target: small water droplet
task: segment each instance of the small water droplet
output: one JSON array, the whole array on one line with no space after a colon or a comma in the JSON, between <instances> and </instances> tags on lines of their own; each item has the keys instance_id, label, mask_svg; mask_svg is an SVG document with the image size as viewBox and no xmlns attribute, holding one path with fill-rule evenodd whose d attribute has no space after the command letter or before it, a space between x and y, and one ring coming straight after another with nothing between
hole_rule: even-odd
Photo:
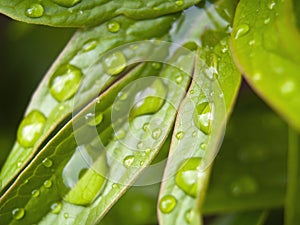
<instances>
[{"instance_id":1,"label":"small water droplet","mask_svg":"<svg viewBox=\"0 0 300 225\"><path fill-rule=\"evenodd\" d=\"M234 39L237 39L245 35L249 32L250 29L248 25L246 24L243 24L239 25L236 32L234 37L236 38Z\"/></svg>"},{"instance_id":2,"label":"small water droplet","mask_svg":"<svg viewBox=\"0 0 300 225\"><path fill-rule=\"evenodd\" d=\"M22 208L16 208L12 210L12 215L15 220L19 220L23 218L25 215L25 210Z\"/></svg>"},{"instance_id":3,"label":"small water droplet","mask_svg":"<svg viewBox=\"0 0 300 225\"><path fill-rule=\"evenodd\" d=\"M44 12L44 8L41 4L37 3L32 3L26 10L25 14L29 17L34 18L38 18L42 16L43 16Z\"/></svg>"},{"instance_id":4,"label":"small water droplet","mask_svg":"<svg viewBox=\"0 0 300 225\"><path fill-rule=\"evenodd\" d=\"M137 149L139 149L139 150L143 149L144 145L145 144L141 141L137 143Z\"/></svg>"},{"instance_id":5,"label":"small water droplet","mask_svg":"<svg viewBox=\"0 0 300 225\"><path fill-rule=\"evenodd\" d=\"M43 185L44 185L45 188L51 188L52 186L52 181L50 180L46 180Z\"/></svg>"},{"instance_id":6,"label":"small water droplet","mask_svg":"<svg viewBox=\"0 0 300 225\"><path fill-rule=\"evenodd\" d=\"M184 132L180 131L176 134L176 138L179 140L181 140L184 136Z\"/></svg>"},{"instance_id":7,"label":"small water droplet","mask_svg":"<svg viewBox=\"0 0 300 225\"><path fill-rule=\"evenodd\" d=\"M152 149L150 148L146 148L145 151L146 154L149 154L150 153Z\"/></svg>"},{"instance_id":8,"label":"small water droplet","mask_svg":"<svg viewBox=\"0 0 300 225\"><path fill-rule=\"evenodd\" d=\"M125 138L126 134L125 130L121 129L117 131L116 131L113 139L116 140L120 140L124 138Z\"/></svg>"},{"instance_id":9,"label":"small water droplet","mask_svg":"<svg viewBox=\"0 0 300 225\"><path fill-rule=\"evenodd\" d=\"M127 63L126 59L123 53L119 51L117 51L107 56L103 61L103 65L105 70L108 74L112 76L117 75L123 71L126 67Z\"/></svg>"},{"instance_id":10,"label":"small water droplet","mask_svg":"<svg viewBox=\"0 0 300 225\"><path fill-rule=\"evenodd\" d=\"M111 21L107 23L107 28L110 32L115 33L119 31L120 29L120 24L118 22L114 21Z\"/></svg>"},{"instance_id":11,"label":"small water droplet","mask_svg":"<svg viewBox=\"0 0 300 225\"><path fill-rule=\"evenodd\" d=\"M59 5L66 7L71 7L79 3L80 2L82 1L80 0L51 0L54 2L58 4Z\"/></svg>"},{"instance_id":12,"label":"small water droplet","mask_svg":"<svg viewBox=\"0 0 300 225\"><path fill-rule=\"evenodd\" d=\"M141 161L140 164L140 166L143 166L144 165L144 161Z\"/></svg>"},{"instance_id":13,"label":"small water droplet","mask_svg":"<svg viewBox=\"0 0 300 225\"><path fill-rule=\"evenodd\" d=\"M20 161L17 163L17 167L20 167L23 163L23 161Z\"/></svg>"},{"instance_id":14,"label":"small water droplet","mask_svg":"<svg viewBox=\"0 0 300 225\"><path fill-rule=\"evenodd\" d=\"M120 187L120 185L116 183L113 183L112 186L113 189L116 189Z\"/></svg>"},{"instance_id":15,"label":"small water droplet","mask_svg":"<svg viewBox=\"0 0 300 225\"><path fill-rule=\"evenodd\" d=\"M248 46L253 46L255 44L255 40L250 40L248 44L250 45Z\"/></svg>"},{"instance_id":16,"label":"small water droplet","mask_svg":"<svg viewBox=\"0 0 300 225\"><path fill-rule=\"evenodd\" d=\"M274 0L271 0L270 2L269 0L268 7L270 10L274 9L274 8L276 4Z\"/></svg>"},{"instance_id":17,"label":"small water droplet","mask_svg":"<svg viewBox=\"0 0 300 225\"><path fill-rule=\"evenodd\" d=\"M264 24L268 24L270 22L270 18L268 18L264 20Z\"/></svg>"},{"instance_id":18,"label":"small water droplet","mask_svg":"<svg viewBox=\"0 0 300 225\"><path fill-rule=\"evenodd\" d=\"M130 156L126 156L123 161L123 165L127 168L131 167L132 163L133 164L135 157L132 155L128 155Z\"/></svg>"},{"instance_id":19,"label":"small water droplet","mask_svg":"<svg viewBox=\"0 0 300 225\"><path fill-rule=\"evenodd\" d=\"M157 70L161 68L161 63L155 62L154 62L151 64L153 68Z\"/></svg>"},{"instance_id":20,"label":"small water droplet","mask_svg":"<svg viewBox=\"0 0 300 225\"><path fill-rule=\"evenodd\" d=\"M92 50L95 49L98 44L98 41L96 40L91 40L87 42L83 45L82 50L83 52L87 52Z\"/></svg>"},{"instance_id":21,"label":"small water droplet","mask_svg":"<svg viewBox=\"0 0 300 225\"><path fill-rule=\"evenodd\" d=\"M38 190L33 190L31 193L34 198L38 197L40 195L40 191Z\"/></svg>"},{"instance_id":22,"label":"small water droplet","mask_svg":"<svg viewBox=\"0 0 300 225\"><path fill-rule=\"evenodd\" d=\"M256 181L252 178L248 176L244 176L239 178L232 183L230 187L230 191L233 196L239 197L239 196L255 194L258 190L258 185Z\"/></svg>"},{"instance_id":23,"label":"small water droplet","mask_svg":"<svg viewBox=\"0 0 300 225\"><path fill-rule=\"evenodd\" d=\"M51 206L51 212L54 214L59 214L60 210L61 212L62 207L62 203L58 202L60 203L53 203Z\"/></svg>"},{"instance_id":24,"label":"small water droplet","mask_svg":"<svg viewBox=\"0 0 300 225\"><path fill-rule=\"evenodd\" d=\"M183 76L180 74L176 76L175 80L177 84L180 84L183 80Z\"/></svg>"},{"instance_id":25,"label":"small water droplet","mask_svg":"<svg viewBox=\"0 0 300 225\"><path fill-rule=\"evenodd\" d=\"M166 214L172 212L176 206L177 202L176 198L174 196L170 195L167 195L162 198L161 199L159 205L159 209L160 207L161 212Z\"/></svg>"},{"instance_id":26,"label":"small water droplet","mask_svg":"<svg viewBox=\"0 0 300 225\"><path fill-rule=\"evenodd\" d=\"M155 139L159 139L160 135L161 137L162 131L160 128L157 128L153 130L152 134L152 138Z\"/></svg>"},{"instance_id":27,"label":"small water droplet","mask_svg":"<svg viewBox=\"0 0 300 225\"><path fill-rule=\"evenodd\" d=\"M18 129L17 134L17 139L20 145L24 147L33 147L35 143L36 143L43 132L44 125L46 121L46 117L40 112L36 110L34 110L28 114L22 121Z\"/></svg>"},{"instance_id":28,"label":"small water droplet","mask_svg":"<svg viewBox=\"0 0 300 225\"><path fill-rule=\"evenodd\" d=\"M77 91L80 85L82 78L82 73L80 69L76 67L69 64L65 66L62 66L56 70L56 71L52 76L49 81L49 86L51 95L57 100L61 102L66 100L74 96L74 95Z\"/></svg>"},{"instance_id":29,"label":"small water droplet","mask_svg":"<svg viewBox=\"0 0 300 225\"><path fill-rule=\"evenodd\" d=\"M280 89L282 94L288 94L294 91L295 87L295 82L294 82L290 80L286 81L282 84L282 85Z\"/></svg>"},{"instance_id":30,"label":"small water droplet","mask_svg":"<svg viewBox=\"0 0 300 225\"><path fill-rule=\"evenodd\" d=\"M192 137L196 137L198 132L196 131L195 131L192 133Z\"/></svg>"},{"instance_id":31,"label":"small water droplet","mask_svg":"<svg viewBox=\"0 0 300 225\"><path fill-rule=\"evenodd\" d=\"M185 3L184 2L183 0L179 0L175 1L176 6L180 7L181 6Z\"/></svg>"},{"instance_id":32,"label":"small water droplet","mask_svg":"<svg viewBox=\"0 0 300 225\"><path fill-rule=\"evenodd\" d=\"M69 214L68 213L64 213L64 218L67 219L69 218Z\"/></svg>"},{"instance_id":33,"label":"small water droplet","mask_svg":"<svg viewBox=\"0 0 300 225\"><path fill-rule=\"evenodd\" d=\"M211 130L212 114L212 112L211 107L209 102L203 102L197 105L193 114L193 120L196 127L204 133L207 134L209 134Z\"/></svg>"},{"instance_id":34,"label":"small water droplet","mask_svg":"<svg viewBox=\"0 0 300 225\"><path fill-rule=\"evenodd\" d=\"M150 126L151 125L147 122L145 124L144 122L142 129L143 127L144 132L145 131L149 130Z\"/></svg>"},{"instance_id":35,"label":"small water droplet","mask_svg":"<svg viewBox=\"0 0 300 225\"><path fill-rule=\"evenodd\" d=\"M119 100L124 101L128 98L128 94L126 93L121 92L117 95L119 96Z\"/></svg>"},{"instance_id":36,"label":"small water droplet","mask_svg":"<svg viewBox=\"0 0 300 225\"><path fill-rule=\"evenodd\" d=\"M185 219L187 223L191 223L192 222L195 215L195 214L194 210L190 209L186 211L185 215Z\"/></svg>"},{"instance_id":37,"label":"small water droplet","mask_svg":"<svg viewBox=\"0 0 300 225\"><path fill-rule=\"evenodd\" d=\"M179 169L175 177L175 181L177 186L184 191L184 192L192 197L196 197L198 189L198 169L200 165L201 161L201 158L197 157L193 157L195 158L190 158L186 160L184 160Z\"/></svg>"},{"instance_id":38,"label":"small water droplet","mask_svg":"<svg viewBox=\"0 0 300 225\"><path fill-rule=\"evenodd\" d=\"M42 162L42 163L45 167L49 168L53 165L53 161L51 159L47 158L45 158Z\"/></svg>"},{"instance_id":39,"label":"small water droplet","mask_svg":"<svg viewBox=\"0 0 300 225\"><path fill-rule=\"evenodd\" d=\"M103 114L101 113L96 113L96 115L93 113L89 113L85 115L85 119L88 121L88 125L92 126L96 126L100 124L103 120Z\"/></svg>"},{"instance_id":40,"label":"small water droplet","mask_svg":"<svg viewBox=\"0 0 300 225\"><path fill-rule=\"evenodd\" d=\"M201 142L200 147L202 150L206 150L207 146L207 144L206 143L202 143Z\"/></svg>"}]
</instances>

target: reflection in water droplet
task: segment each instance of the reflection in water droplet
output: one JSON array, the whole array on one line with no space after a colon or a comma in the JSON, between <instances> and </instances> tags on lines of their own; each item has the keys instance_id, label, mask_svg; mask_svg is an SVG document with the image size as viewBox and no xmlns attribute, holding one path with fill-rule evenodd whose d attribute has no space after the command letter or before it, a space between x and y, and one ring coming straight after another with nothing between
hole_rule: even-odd
<instances>
[{"instance_id":1,"label":"reflection in water droplet","mask_svg":"<svg viewBox=\"0 0 300 225\"><path fill-rule=\"evenodd\" d=\"M22 121L18 129L17 134L17 139L20 145L24 147L33 147L35 143L36 143L43 132L44 125L46 121L46 117L40 112L36 110L34 110L28 114Z\"/></svg>"},{"instance_id":2,"label":"reflection in water droplet","mask_svg":"<svg viewBox=\"0 0 300 225\"><path fill-rule=\"evenodd\" d=\"M51 188L52 186L52 181L50 180L46 180L43 185L44 185L45 188Z\"/></svg>"},{"instance_id":3,"label":"reflection in water droplet","mask_svg":"<svg viewBox=\"0 0 300 225\"><path fill-rule=\"evenodd\" d=\"M29 17L34 18L38 18L42 16L43 16L44 12L44 8L41 4L37 3L32 3L26 10L25 14Z\"/></svg>"},{"instance_id":4,"label":"reflection in water droplet","mask_svg":"<svg viewBox=\"0 0 300 225\"><path fill-rule=\"evenodd\" d=\"M123 161L123 165L127 168L131 167L132 163L133 164L135 157L132 155L128 155L130 156L126 156Z\"/></svg>"},{"instance_id":5,"label":"reflection in water droplet","mask_svg":"<svg viewBox=\"0 0 300 225\"><path fill-rule=\"evenodd\" d=\"M166 214L172 212L174 209L177 203L177 201L175 197L171 195L167 195L162 198L161 199L159 205L159 209L160 207L161 212Z\"/></svg>"},{"instance_id":6,"label":"reflection in water droplet","mask_svg":"<svg viewBox=\"0 0 300 225\"><path fill-rule=\"evenodd\" d=\"M248 25L246 24L242 24L240 25L239 25L236 32L234 37L236 38L234 39L237 39L247 34L250 29Z\"/></svg>"},{"instance_id":7,"label":"reflection in water droplet","mask_svg":"<svg viewBox=\"0 0 300 225\"><path fill-rule=\"evenodd\" d=\"M62 203L58 202L60 203L53 203L51 206L51 212L54 214L59 214L60 210L61 212L62 207Z\"/></svg>"},{"instance_id":8,"label":"reflection in water droplet","mask_svg":"<svg viewBox=\"0 0 300 225\"><path fill-rule=\"evenodd\" d=\"M176 134L176 138L179 140L181 140L184 136L184 132L180 131Z\"/></svg>"},{"instance_id":9,"label":"reflection in water droplet","mask_svg":"<svg viewBox=\"0 0 300 225\"><path fill-rule=\"evenodd\" d=\"M193 114L193 120L196 127L204 133L207 134L209 134L211 130L212 114L212 110L209 102L203 102L197 105Z\"/></svg>"},{"instance_id":10,"label":"reflection in water droplet","mask_svg":"<svg viewBox=\"0 0 300 225\"><path fill-rule=\"evenodd\" d=\"M244 176L239 178L232 183L230 187L230 191L233 196L239 197L239 196L255 194L258 190L258 185L256 181L252 178L248 176Z\"/></svg>"},{"instance_id":11,"label":"reflection in water droplet","mask_svg":"<svg viewBox=\"0 0 300 225\"><path fill-rule=\"evenodd\" d=\"M53 161L51 159L47 158L45 158L42 162L42 163L45 167L49 168L53 165Z\"/></svg>"},{"instance_id":12,"label":"reflection in water droplet","mask_svg":"<svg viewBox=\"0 0 300 225\"><path fill-rule=\"evenodd\" d=\"M25 210L22 208L16 208L12 210L12 215L15 220L19 220L23 218L25 215Z\"/></svg>"},{"instance_id":13,"label":"reflection in water droplet","mask_svg":"<svg viewBox=\"0 0 300 225\"><path fill-rule=\"evenodd\" d=\"M59 5L66 7L70 7L74 6L74 5L79 3L80 2L82 1L80 0L51 0L54 2L58 4Z\"/></svg>"},{"instance_id":14,"label":"reflection in water droplet","mask_svg":"<svg viewBox=\"0 0 300 225\"><path fill-rule=\"evenodd\" d=\"M82 78L82 73L80 69L76 67L69 64L68 65L62 66L56 70L56 71L52 76L49 81L49 86L51 95L57 100L61 102L66 100L74 96L74 95L77 91L80 85Z\"/></svg>"},{"instance_id":15,"label":"reflection in water droplet","mask_svg":"<svg viewBox=\"0 0 300 225\"><path fill-rule=\"evenodd\" d=\"M160 128L157 128L153 130L152 134L152 138L155 139L159 139L159 137L160 137L162 132Z\"/></svg>"},{"instance_id":16,"label":"reflection in water droplet","mask_svg":"<svg viewBox=\"0 0 300 225\"><path fill-rule=\"evenodd\" d=\"M110 75L115 76L113 75L117 75L120 73L126 68L127 62L125 57L123 53L119 51L117 51L107 56L103 61L103 65L106 72Z\"/></svg>"},{"instance_id":17,"label":"reflection in water droplet","mask_svg":"<svg viewBox=\"0 0 300 225\"><path fill-rule=\"evenodd\" d=\"M186 160L182 163L175 177L175 181L177 186L184 191L184 192L192 197L196 197L198 189L198 169L200 165L202 159L198 157L194 157Z\"/></svg>"},{"instance_id":18,"label":"reflection in water droplet","mask_svg":"<svg viewBox=\"0 0 300 225\"><path fill-rule=\"evenodd\" d=\"M34 198L38 197L40 195L40 191L38 190L33 190L31 193Z\"/></svg>"},{"instance_id":19,"label":"reflection in water droplet","mask_svg":"<svg viewBox=\"0 0 300 225\"><path fill-rule=\"evenodd\" d=\"M114 21L111 21L107 23L107 28L110 32L115 33L119 31L120 29L120 24L118 22Z\"/></svg>"}]
</instances>

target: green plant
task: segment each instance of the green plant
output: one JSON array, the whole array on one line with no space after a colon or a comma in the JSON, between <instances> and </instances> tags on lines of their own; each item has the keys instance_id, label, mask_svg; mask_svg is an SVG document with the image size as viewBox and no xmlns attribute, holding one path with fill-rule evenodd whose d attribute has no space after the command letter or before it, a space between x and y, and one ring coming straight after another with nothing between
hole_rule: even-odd
<instances>
[{"instance_id":1,"label":"green plant","mask_svg":"<svg viewBox=\"0 0 300 225\"><path fill-rule=\"evenodd\" d=\"M299 22L299 2L289 0L238 0L132 1L82 1L78 0L8 1L0 0L0 12L23 22L61 27L79 28L39 85L18 128L16 142L1 170L1 193L0 218L1 224L156 224L156 203L159 223L163 225L202 224L202 215L219 215L211 224L276 224L271 220L281 214L272 209L285 208L285 225L297 224L300 214L297 202L299 198L298 135L300 128L300 78L298 74L300 62ZM240 87L241 72L252 88L282 117L277 116L245 87ZM213 162L224 136L225 124L231 112L239 89L240 98L227 129L221 152ZM122 199L118 200L130 186L134 185Z\"/></svg>"}]
</instances>

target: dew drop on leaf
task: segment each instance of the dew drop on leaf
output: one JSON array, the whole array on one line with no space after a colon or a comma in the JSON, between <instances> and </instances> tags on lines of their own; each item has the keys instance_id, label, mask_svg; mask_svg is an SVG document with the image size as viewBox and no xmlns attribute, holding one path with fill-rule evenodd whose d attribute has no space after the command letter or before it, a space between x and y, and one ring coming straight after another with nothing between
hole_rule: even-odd
<instances>
[{"instance_id":1,"label":"dew drop on leaf","mask_svg":"<svg viewBox=\"0 0 300 225\"><path fill-rule=\"evenodd\" d=\"M175 135L178 140L181 140L184 136L184 132L180 131L175 134L177 135Z\"/></svg>"},{"instance_id":2,"label":"dew drop on leaf","mask_svg":"<svg viewBox=\"0 0 300 225\"><path fill-rule=\"evenodd\" d=\"M36 143L43 132L44 125L46 121L46 117L40 112L36 110L34 110L28 114L22 121L18 129L17 134L17 139L20 145L24 147L33 147L35 143Z\"/></svg>"},{"instance_id":3,"label":"dew drop on leaf","mask_svg":"<svg viewBox=\"0 0 300 225\"><path fill-rule=\"evenodd\" d=\"M33 189L32 193L31 191L32 197L36 198L40 195L40 191L35 189L34 191Z\"/></svg>"},{"instance_id":4,"label":"dew drop on leaf","mask_svg":"<svg viewBox=\"0 0 300 225\"><path fill-rule=\"evenodd\" d=\"M177 84L179 84L183 81L183 77L180 73L179 75L177 75L175 80Z\"/></svg>"},{"instance_id":5,"label":"dew drop on leaf","mask_svg":"<svg viewBox=\"0 0 300 225\"><path fill-rule=\"evenodd\" d=\"M181 6L185 3L184 2L183 0L179 0L175 1L176 6L180 7Z\"/></svg>"},{"instance_id":6,"label":"dew drop on leaf","mask_svg":"<svg viewBox=\"0 0 300 225\"><path fill-rule=\"evenodd\" d=\"M50 79L49 84L50 92L53 97L57 100L61 102L66 100L74 96L80 85L82 78L82 73L80 69L76 67L69 64L68 65L62 66L54 73Z\"/></svg>"},{"instance_id":7,"label":"dew drop on leaf","mask_svg":"<svg viewBox=\"0 0 300 225\"><path fill-rule=\"evenodd\" d=\"M166 214L172 212L176 206L177 202L176 198L174 196L170 195L165 195L167 196L162 197L159 204L159 208L161 212Z\"/></svg>"},{"instance_id":8,"label":"dew drop on leaf","mask_svg":"<svg viewBox=\"0 0 300 225\"><path fill-rule=\"evenodd\" d=\"M21 220L25 215L25 210L22 208L16 208L12 210L12 215L15 220Z\"/></svg>"},{"instance_id":9,"label":"dew drop on leaf","mask_svg":"<svg viewBox=\"0 0 300 225\"><path fill-rule=\"evenodd\" d=\"M124 167L128 168L131 167L132 163L133 164L135 157L132 155L128 155L130 156L127 156L124 158L123 163Z\"/></svg>"},{"instance_id":10,"label":"dew drop on leaf","mask_svg":"<svg viewBox=\"0 0 300 225\"><path fill-rule=\"evenodd\" d=\"M49 168L53 165L53 161L51 159L47 158L45 158L42 162L42 163L45 167Z\"/></svg>"},{"instance_id":11,"label":"dew drop on leaf","mask_svg":"<svg viewBox=\"0 0 300 225\"><path fill-rule=\"evenodd\" d=\"M239 196L255 194L258 190L258 185L256 181L252 178L249 176L244 176L237 179L232 183L230 187L230 191L233 196L239 197Z\"/></svg>"},{"instance_id":12,"label":"dew drop on leaf","mask_svg":"<svg viewBox=\"0 0 300 225\"><path fill-rule=\"evenodd\" d=\"M28 17L33 18L39 18L39 17L43 16L44 12L44 8L41 4L37 3L33 3L26 9L25 13Z\"/></svg>"},{"instance_id":13,"label":"dew drop on leaf","mask_svg":"<svg viewBox=\"0 0 300 225\"><path fill-rule=\"evenodd\" d=\"M150 126L150 125L147 121L145 124L144 122L142 129L145 131L149 130Z\"/></svg>"},{"instance_id":14,"label":"dew drop on leaf","mask_svg":"<svg viewBox=\"0 0 300 225\"><path fill-rule=\"evenodd\" d=\"M195 214L194 210L190 209L188 210L187 210L185 214L185 218L186 222L190 224L192 222L195 215Z\"/></svg>"},{"instance_id":15,"label":"dew drop on leaf","mask_svg":"<svg viewBox=\"0 0 300 225\"><path fill-rule=\"evenodd\" d=\"M209 102L203 102L197 105L193 114L193 120L196 127L204 133L207 134L209 134L211 129L212 115L212 110Z\"/></svg>"},{"instance_id":16,"label":"dew drop on leaf","mask_svg":"<svg viewBox=\"0 0 300 225\"><path fill-rule=\"evenodd\" d=\"M118 22L114 21L111 21L107 23L107 28L110 32L115 33L119 31L120 29L120 24Z\"/></svg>"},{"instance_id":17,"label":"dew drop on leaf","mask_svg":"<svg viewBox=\"0 0 300 225\"><path fill-rule=\"evenodd\" d=\"M184 191L184 192L192 197L196 197L198 188L198 166L199 168L201 162L201 158L197 157L195 157L186 160L182 163L175 177L175 181L177 186Z\"/></svg>"},{"instance_id":18,"label":"dew drop on leaf","mask_svg":"<svg viewBox=\"0 0 300 225\"><path fill-rule=\"evenodd\" d=\"M95 49L98 44L98 41L96 40L91 40L89 41L83 45L82 50L83 52L87 52L92 50Z\"/></svg>"},{"instance_id":19,"label":"dew drop on leaf","mask_svg":"<svg viewBox=\"0 0 300 225\"><path fill-rule=\"evenodd\" d=\"M52 181L51 180L47 180L43 182L45 183L43 184L45 188L51 188L52 186Z\"/></svg>"},{"instance_id":20,"label":"dew drop on leaf","mask_svg":"<svg viewBox=\"0 0 300 225\"><path fill-rule=\"evenodd\" d=\"M82 1L80 0L51 0L54 2L58 4L59 5L66 7L71 7L79 3L80 2Z\"/></svg>"},{"instance_id":21,"label":"dew drop on leaf","mask_svg":"<svg viewBox=\"0 0 300 225\"><path fill-rule=\"evenodd\" d=\"M59 203L53 203L50 208L51 208L51 213L55 214L59 214L60 210L61 212L62 207L62 203L58 202Z\"/></svg>"},{"instance_id":22,"label":"dew drop on leaf","mask_svg":"<svg viewBox=\"0 0 300 225\"><path fill-rule=\"evenodd\" d=\"M152 134L152 138L155 139L159 139L161 135L162 131L160 128L157 128L153 130Z\"/></svg>"},{"instance_id":23,"label":"dew drop on leaf","mask_svg":"<svg viewBox=\"0 0 300 225\"><path fill-rule=\"evenodd\" d=\"M107 56L103 61L103 65L105 70L108 74L112 76L117 75L123 71L126 67L127 63L126 59L123 53L119 51L117 51Z\"/></svg>"},{"instance_id":24,"label":"dew drop on leaf","mask_svg":"<svg viewBox=\"0 0 300 225\"><path fill-rule=\"evenodd\" d=\"M101 113L96 113L96 115L93 113L88 113L85 115L85 119L88 121L88 125L92 126L96 126L100 124L103 120L103 114Z\"/></svg>"},{"instance_id":25,"label":"dew drop on leaf","mask_svg":"<svg viewBox=\"0 0 300 225\"><path fill-rule=\"evenodd\" d=\"M67 219L69 218L69 214L68 213L64 213L64 218Z\"/></svg>"},{"instance_id":26,"label":"dew drop on leaf","mask_svg":"<svg viewBox=\"0 0 300 225\"><path fill-rule=\"evenodd\" d=\"M242 24L238 26L236 31L235 34L234 38L237 39L245 35L249 32L250 28L249 25L246 24Z\"/></svg>"}]
</instances>

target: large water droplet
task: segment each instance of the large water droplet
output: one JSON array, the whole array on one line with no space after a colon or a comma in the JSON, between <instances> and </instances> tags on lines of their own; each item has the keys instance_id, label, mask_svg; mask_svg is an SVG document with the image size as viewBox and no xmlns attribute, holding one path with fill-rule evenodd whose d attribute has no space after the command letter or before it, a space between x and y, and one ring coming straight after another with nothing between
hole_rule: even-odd
<instances>
[{"instance_id":1,"label":"large water droplet","mask_svg":"<svg viewBox=\"0 0 300 225\"><path fill-rule=\"evenodd\" d=\"M235 39L237 39L247 34L250 29L248 25L246 24L242 24L238 26L236 31L235 34Z\"/></svg>"},{"instance_id":2,"label":"large water droplet","mask_svg":"<svg viewBox=\"0 0 300 225\"><path fill-rule=\"evenodd\" d=\"M34 18L38 18L42 16L43 16L44 12L44 8L41 4L37 3L32 3L26 10L25 14L29 17Z\"/></svg>"},{"instance_id":3,"label":"large water droplet","mask_svg":"<svg viewBox=\"0 0 300 225\"><path fill-rule=\"evenodd\" d=\"M176 206L177 202L176 198L174 196L170 195L167 195L162 198L161 199L159 205L159 209L160 207L161 212L166 214L172 212Z\"/></svg>"},{"instance_id":4,"label":"large water droplet","mask_svg":"<svg viewBox=\"0 0 300 225\"><path fill-rule=\"evenodd\" d=\"M51 0L54 2L58 4L59 5L66 7L71 7L80 2L82 1L80 0Z\"/></svg>"},{"instance_id":5,"label":"large water droplet","mask_svg":"<svg viewBox=\"0 0 300 225\"><path fill-rule=\"evenodd\" d=\"M45 167L49 168L53 165L53 161L51 159L47 158L45 158L42 162L42 163Z\"/></svg>"},{"instance_id":6,"label":"large water droplet","mask_svg":"<svg viewBox=\"0 0 300 225\"><path fill-rule=\"evenodd\" d=\"M120 24L118 22L114 21L111 21L107 23L107 28L110 32L115 33L119 31L120 29Z\"/></svg>"},{"instance_id":7,"label":"large water droplet","mask_svg":"<svg viewBox=\"0 0 300 225\"><path fill-rule=\"evenodd\" d=\"M61 187L60 190L70 189L66 196L64 191L62 194L64 200L72 204L79 205L87 205L93 202L95 198L99 195L104 187L106 180L105 176L107 173L108 167L107 169L106 158L104 152L91 152L93 151L92 147L83 146L79 146L74 153L69 162L68 162L63 170L62 176L63 182L64 187Z\"/></svg>"},{"instance_id":8,"label":"large water droplet","mask_svg":"<svg viewBox=\"0 0 300 225\"><path fill-rule=\"evenodd\" d=\"M36 143L43 132L44 125L46 121L46 117L40 112L36 110L35 110L31 112L22 120L22 121L18 129L17 135L17 139L20 145L24 147L33 147L35 143Z\"/></svg>"},{"instance_id":9,"label":"large water droplet","mask_svg":"<svg viewBox=\"0 0 300 225\"><path fill-rule=\"evenodd\" d=\"M125 57L123 53L119 51L117 51L107 56L103 61L103 65L106 72L110 75L115 76L113 75L117 75L120 73L126 68L127 62Z\"/></svg>"},{"instance_id":10,"label":"large water droplet","mask_svg":"<svg viewBox=\"0 0 300 225\"><path fill-rule=\"evenodd\" d=\"M164 104L166 96L167 96L167 89L163 83L161 79L156 79L152 84L148 86L143 90L138 92L136 95L135 99L139 100L135 104L130 111L130 116L129 114L130 119L132 119L138 116L149 114L153 114L159 111Z\"/></svg>"},{"instance_id":11,"label":"large water droplet","mask_svg":"<svg viewBox=\"0 0 300 225\"><path fill-rule=\"evenodd\" d=\"M193 197L196 197L198 189L198 166L199 168L201 162L201 158L195 157L196 158L191 158L184 161L180 167L175 177L176 185L180 188L187 194Z\"/></svg>"},{"instance_id":12,"label":"large water droplet","mask_svg":"<svg viewBox=\"0 0 300 225\"><path fill-rule=\"evenodd\" d=\"M238 197L239 196L255 194L258 190L258 185L256 181L252 178L248 176L244 176L239 178L232 183L230 187L230 191L232 194L233 195Z\"/></svg>"},{"instance_id":13,"label":"large water droplet","mask_svg":"<svg viewBox=\"0 0 300 225\"><path fill-rule=\"evenodd\" d=\"M195 110L193 114L193 117L194 123L198 129L200 129L203 133L208 134L209 134L211 129L212 115L212 110L209 102L204 102L197 105Z\"/></svg>"},{"instance_id":14,"label":"large water droplet","mask_svg":"<svg viewBox=\"0 0 300 225\"><path fill-rule=\"evenodd\" d=\"M60 67L52 76L49 82L49 84L50 92L55 99L59 101L64 101L72 97L77 91L80 85L82 78L82 73L80 69L76 67L69 64L68 65Z\"/></svg>"},{"instance_id":15,"label":"large water droplet","mask_svg":"<svg viewBox=\"0 0 300 225\"><path fill-rule=\"evenodd\" d=\"M15 220L19 220L23 218L25 215L25 210L22 208L16 208L12 210L12 215Z\"/></svg>"},{"instance_id":16,"label":"large water droplet","mask_svg":"<svg viewBox=\"0 0 300 225\"><path fill-rule=\"evenodd\" d=\"M128 155L130 156L126 156L123 161L123 165L127 168L131 167L132 163L133 164L135 157L132 155Z\"/></svg>"},{"instance_id":17,"label":"large water droplet","mask_svg":"<svg viewBox=\"0 0 300 225\"><path fill-rule=\"evenodd\" d=\"M62 207L62 203L58 202L59 203L53 203L51 206L51 212L54 214L59 214L60 210L61 212Z\"/></svg>"}]
</instances>

